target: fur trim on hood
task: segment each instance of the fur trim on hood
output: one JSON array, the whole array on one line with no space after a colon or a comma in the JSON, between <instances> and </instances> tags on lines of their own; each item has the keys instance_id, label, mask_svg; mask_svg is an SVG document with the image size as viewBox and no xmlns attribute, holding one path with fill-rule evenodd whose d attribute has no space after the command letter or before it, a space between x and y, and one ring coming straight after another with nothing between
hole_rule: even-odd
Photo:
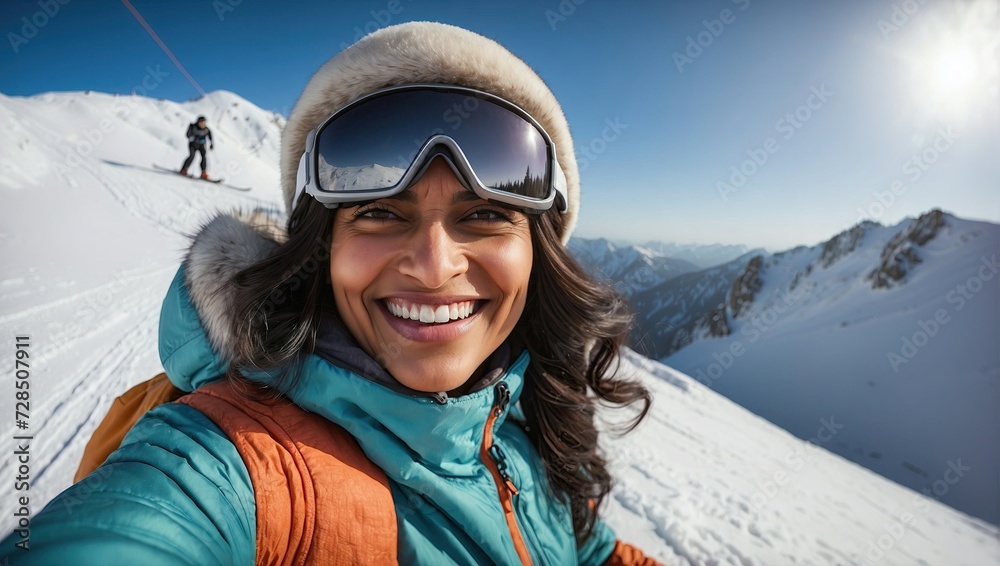
<instances>
[{"instance_id":1,"label":"fur trim on hood","mask_svg":"<svg viewBox=\"0 0 1000 566\"><path fill-rule=\"evenodd\" d=\"M325 63L309 81L292 111L282 135L281 176L286 208L290 213L294 196L297 169L308 132L335 111L361 96L386 87L412 83L435 83L452 84L479 89L504 98L525 110L540 123L554 142L557 157L567 182L569 204L562 241L567 242L577 220L580 195L578 170L570 131L558 101L539 76L524 62L495 41L458 27L432 22L410 22L381 29L363 38Z\"/></svg>"},{"instance_id":2,"label":"fur trim on hood","mask_svg":"<svg viewBox=\"0 0 1000 566\"><path fill-rule=\"evenodd\" d=\"M232 316L248 316L248 313L237 313L233 307L234 291L232 281L239 271L267 257L287 236L277 219L263 213L245 213L235 212L230 214L219 214L202 227L196 235L184 261L186 267L185 276L189 294L213 348L227 361L234 358L235 346L231 332Z\"/></svg>"}]
</instances>

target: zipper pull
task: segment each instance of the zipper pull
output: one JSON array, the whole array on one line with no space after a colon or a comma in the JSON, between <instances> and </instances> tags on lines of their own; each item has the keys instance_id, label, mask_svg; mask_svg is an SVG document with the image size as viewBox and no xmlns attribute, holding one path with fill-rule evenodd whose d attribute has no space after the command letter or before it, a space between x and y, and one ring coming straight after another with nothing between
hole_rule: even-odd
<instances>
[{"instance_id":1,"label":"zipper pull","mask_svg":"<svg viewBox=\"0 0 1000 566\"><path fill-rule=\"evenodd\" d=\"M497 465L497 469L507 488L512 495L516 495L520 492L515 485L510 475L508 470L506 458L498 444L494 444L490 449L490 453Z\"/></svg>"},{"instance_id":2,"label":"zipper pull","mask_svg":"<svg viewBox=\"0 0 1000 566\"><path fill-rule=\"evenodd\" d=\"M494 442L489 449L489 453L496 463L499 474L505 485L512 495L517 495L519 491L516 487L508 471L506 458L499 446ZM498 418L507 410L511 396L509 388L505 382L501 381L495 385L496 398L493 411L494 417Z\"/></svg>"},{"instance_id":3,"label":"zipper pull","mask_svg":"<svg viewBox=\"0 0 1000 566\"><path fill-rule=\"evenodd\" d=\"M495 387L495 391L497 396L494 405L494 411L497 418L505 412L509 403L511 395L508 387L505 382L501 381Z\"/></svg>"}]
</instances>

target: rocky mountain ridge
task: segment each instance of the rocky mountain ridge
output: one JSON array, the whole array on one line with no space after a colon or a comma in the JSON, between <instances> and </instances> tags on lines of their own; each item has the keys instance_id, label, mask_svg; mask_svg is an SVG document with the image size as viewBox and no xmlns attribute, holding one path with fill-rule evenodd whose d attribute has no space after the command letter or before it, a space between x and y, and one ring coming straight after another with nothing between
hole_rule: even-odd
<instances>
[{"instance_id":1,"label":"rocky mountain ridge","mask_svg":"<svg viewBox=\"0 0 1000 566\"><path fill-rule=\"evenodd\" d=\"M755 297L763 285L762 277L768 277L769 268L784 261L788 256L805 254L816 256L802 268L795 268L787 281L776 279L774 284L784 287L786 294L793 293L816 272L830 269L838 262L850 256L866 245L876 245L880 250L876 264L860 273L844 273L843 280L860 277L871 282L871 289L887 289L903 285L907 275L922 262L919 250L936 236L946 225L947 214L936 208L916 219L905 221L893 229L893 236L881 246L873 234L885 234L887 228L875 222L865 221L836 235L820 245L809 248L802 247L769 256L759 255L752 257L735 280L724 300L698 319L693 332L696 336L719 337L730 335L739 320L752 310Z\"/></svg>"}]
</instances>

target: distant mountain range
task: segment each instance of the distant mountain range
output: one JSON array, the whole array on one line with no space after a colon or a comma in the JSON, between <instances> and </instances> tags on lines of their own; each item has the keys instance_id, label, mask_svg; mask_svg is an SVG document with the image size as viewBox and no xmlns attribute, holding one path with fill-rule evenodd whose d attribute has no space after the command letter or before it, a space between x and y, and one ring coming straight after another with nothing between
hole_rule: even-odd
<instances>
[{"instance_id":1,"label":"distant mountain range","mask_svg":"<svg viewBox=\"0 0 1000 566\"><path fill-rule=\"evenodd\" d=\"M724 264L749 252L751 250L744 245L704 244L685 244L667 243L656 241L647 241L640 246L662 256L687 261L703 269Z\"/></svg>"},{"instance_id":2,"label":"distant mountain range","mask_svg":"<svg viewBox=\"0 0 1000 566\"><path fill-rule=\"evenodd\" d=\"M960 219L936 209L891 227L865 221L813 247L802 246L773 255L756 249L720 265L695 271L688 262L657 254L641 262L635 258L654 254L648 246L622 247L598 257L589 246L580 258L597 276L612 279L616 288L625 294L637 316L631 344L637 351L675 367L803 439L812 437L823 418L845 423L829 449L911 488L933 492L950 505L996 524L1000 518L1000 353L1000 262L1000 225ZM955 469L963 469L962 481L946 482L941 478L955 479Z\"/></svg>"},{"instance_id":3,"label":"distant mountain range","mask_svg":"<svg viewBox=\"0 0 1000 566\"><path fill-rule=\"evenodd\" d=\"M567 246L576 259L592 274L611 283L616 290L627 297L636 316L636 326L632 334L632 346L645 355L655 359L666 356L690 342L695 325L715 307L723 302L730 287L753 255L767 253L759 249L751 250L741 245L684 245L652 241L641 244L615 243L609 240L572 238Z\"/></svg>"},{"instance_id":4,"label":"distant mountain range","mask_svg":"<svg viewBox=\"0 0 1000 566\"><path fill-rule=\"evenodd\" d=\"M642 244L617 243L603 238L593 239L571 238L568 248L575 258L593 274L611 283L617 291L627 296L633 296L673 278L732 260L747 252L745 246L701 245L681 245L652 241Z\"/></svg>"}]
</instances>

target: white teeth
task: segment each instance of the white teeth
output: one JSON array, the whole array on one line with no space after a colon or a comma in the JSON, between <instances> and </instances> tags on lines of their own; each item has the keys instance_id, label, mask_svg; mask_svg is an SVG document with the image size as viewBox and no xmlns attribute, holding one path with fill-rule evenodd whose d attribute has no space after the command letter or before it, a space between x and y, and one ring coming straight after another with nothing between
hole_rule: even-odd
<instances>
[{"instance_id":1,"label":"white teeth","mask_svg":"<svg viewBox=\"0 0 1000 566\"><path fill-rule=\"evenodd\" d=\"M435 316L433 308L427 305L420 305L419 318L420 322L425 323L430 323L435 321Z\"/></svg>"},{"instance_id":2,"label":"white teeth","mask_svg":"<svg viewBox=\"0 0 1000 566\"><path fill-rule=\"evenodd\" d=\"M391 314L397 317L421 322L426 324L441 323L467 318L473 314L475 301L467 301L437 306L412 304L408 305L393 301L386 301L386 305Z\"/></svg>"},{"instance_id":3,"label":"white teeth","mask_svg":"<svg viewBox=\"0 0 1000 566\"><path fill-rule=\"evenodd\" d=\"M444 323L449 321L450 317L450 308L446 305L440 305L434 312L434 322L439 323Z\"/></svg>"}]
</instances>

